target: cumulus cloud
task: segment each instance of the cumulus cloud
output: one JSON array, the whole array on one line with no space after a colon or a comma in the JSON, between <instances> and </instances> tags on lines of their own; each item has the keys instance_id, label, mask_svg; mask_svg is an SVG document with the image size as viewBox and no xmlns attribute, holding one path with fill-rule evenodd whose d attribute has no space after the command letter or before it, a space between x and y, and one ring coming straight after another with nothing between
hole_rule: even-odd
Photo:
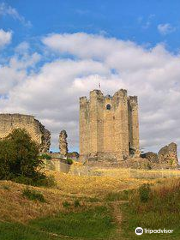
<instances>
[{"instance_id":1,"label":"cumulus cloud","mask_svg":"<svg viewBox=\"0 0 180 240\"><path fill-rule=\"evenodd\" d=\"M47 51L55 53L56 59L46 62L40 67L39 71L26 72L26 63L19 69L19 63L14 64L12 57L9 63L9 68L14 68L16 73L25 75L18 78L24 79L16 83L12 88L7 88L8 98L0 99L0 111L7 112L21 112L35 115L40 120L52 131L53 143L53 147L58 147L57 142L58 134L62 129L66 129L69 135L70 147L78 147L78 122L79 96L88 95L90 90L97 88L100 82L103 94L114 94L119 88L127 88L129 95L138 95L139 99L140 132L141 142L141 146L148 150L157 150L162 146L172 141L174 141L180 144L180 130L178 127L180 120L180 110L178 106L180 99L180 70L179 66L180 62L180 56L167 51L163 45L158 45L151 49L147 49L130 41L124 41L117 39L103 36L80 33L75 34L52 34L43 38L42 41Z\"/></svg>"},{"instance_id":2,"label":"cumulus cloud","mask_svg":"<svg viewBox=\"0 0 180 240\"><path fill-rule=\"evenodd\" d=\"M37 63L39 62L41 58L40 54L37 53L29 54L25 51L23 53L19 50L17 50L15 55L10 58L6 64L0 65L0 81L1 85L0 90L0 97L7 96L5 97L9 96L10 92L13 91L16 86L21 86L22 83L26 81L26 79L31 72L32 75L32 71Z\"/></svg>"},{"instance_id":3,"label":"cumulus cloud","mask_svg":"<svg viewBox=\"0 0 180 240\"><path fill-rule=\"evenodd\" d=\"M12 32L8 31L7 32L2 29L0 29L0 48L1 48L10 43L12 38Z\"/></svg>"},{"instance_id":4,"label":"cumulus cloud","mask_svg":"<svg viewBox=\"0 0 180 240\"><path fill-rule=\"evenodd\" d=\"M157 27L158 30L160 34L165 35L169 34L175 31L177 29L171 25L172 24L166 23L164 24L159 24Z\"/></svg>"},{"instance_id":5,"label":"cumulus cloud","mask_svg":"<svg viewBox=\"0 0 180 240\"><path fill-rule=\"evenodd\" d=\"M30 21L26 21L26 19L21 15L20 15L16 9L11 7L11 6L3 2L1 3L0 4L0 16L9 16L16 20L20 21L23 25L27 27L31 27L32 25Z\"/></svg>"}]
</instances>

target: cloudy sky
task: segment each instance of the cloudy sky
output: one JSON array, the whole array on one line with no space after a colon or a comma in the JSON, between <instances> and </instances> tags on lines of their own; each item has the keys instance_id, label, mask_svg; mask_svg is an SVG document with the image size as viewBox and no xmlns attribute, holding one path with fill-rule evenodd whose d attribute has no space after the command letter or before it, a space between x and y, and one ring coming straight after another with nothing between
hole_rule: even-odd
<instances>
[{"instance_id":1,"label":"cloudy sky","mask_svg":"<svg viewBox=\"0 0 180 240\"><path fill-rule=\"evenodd\" d=\"M152 150L157 151L160 147L173 141L180 145L180 12L180 1L156 0L149 1L139 0L106 0L68 0L64 1L56 0L45 0L41 1L33 0L10 0L0 2L0 112L31 114L41 121L52 133L52 149L56 151L59 131L65 128L68 132L69 146L71 150L78 150L78 105L80 96L88 95L90 90L98 88L99 83L104 94L114 94L118 89L123 88L127 89L129 95L137 95L139 99L139 106L141 147L146 151Z\"/></svg>"}]
</instances>

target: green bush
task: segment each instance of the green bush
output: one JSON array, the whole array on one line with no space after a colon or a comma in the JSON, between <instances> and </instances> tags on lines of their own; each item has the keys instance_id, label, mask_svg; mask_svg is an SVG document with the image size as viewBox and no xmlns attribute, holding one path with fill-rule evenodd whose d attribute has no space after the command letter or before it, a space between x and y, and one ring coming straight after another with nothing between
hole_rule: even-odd
<instances>
[{"instance_id":1,"label":"green bush","mask_svg":"<svg viewBox=\"0 0 180 240\"><path fill-rule=\"evenodd\" d=\"M147 203L150 197L151 189L149 184L143 184L143 185L139 187L139 193L140 201L145 203L146 201Z\"/></svg>"},{"instance_id":2,"label":"green bush","mask_svg":"<svg viewBox=\"0 0 180 240\"><path fill-rule=\"evenodd\" d=\"M41 155L40 154L39 159L43 159L50 160L53 158L51 156L45 153Z\"/></svg>"},{"instance_id":3,"label":"green bush","mask_svg":"<svg viewBox=\"0 0 180 240\"><path fill-rule=\"evenodd\" d=\"M68 159L65 160L66 163L70 165L73 164L73 160L68 158Z\"/></svg>"},{"instance_id":4,"label":"green bush","mask_svg":"<svg viewBox=\"0 0 180 240\"><path fill-rule=\"evenodd\" d=\"M70 207L71 204L69 202L65 201L62 203L64 208L66 208Z\"/></svg>"},{"instance_id":5,"label":"green bush","mask_svg":"<svg viewBox=\"0 0 180 240\"><path fill-rule=\"evenodd\" d=\"M38 157L39 153L39 148L35 142L31 138L29 134L25 130L21 129L16 129L4 139L0 141L0 179L11 180L21 183L33 185L38 186L42 185L49 186L56 182L51 178L47 178L40 170L43 165L43 161Z\"/></svg>"},{"instance_id":6,"label":"green bush","mask_svg":"<svg viewBox=\"0 0 180 240\"><path fill-rule=\"evenodd\" d=\"M45 198L44 198L43 194L37 191L28 189L29 188L27 188L23 190L23 194L22 195L28 199L31 200L36 200L41 202L45 202Z\"/></svg>"},{"instance_id":7,"label":"green bush","mask_svg":"<svg viewBox=\"0 0 180 240\"><path fill-rule=\"evenodd\" d=\"M74 207L80 207L81 205L78 199L77 198L74 202Z\"/></svg>"},{"instance_id":8,"label":"green bush","mask_svg":"<svg viewBox=\"0 0 180 240\"><path fill-rule=\"evenodd\" d=\"M12 180L18 183L29 185L36 186L41 186L52 187L56 186L56 182L55 181L54 176L46 176L43 174L39 173L35 178L31 178L23 176L23 175L16 177L15 176Z\"/></svg>"}]
</instances>

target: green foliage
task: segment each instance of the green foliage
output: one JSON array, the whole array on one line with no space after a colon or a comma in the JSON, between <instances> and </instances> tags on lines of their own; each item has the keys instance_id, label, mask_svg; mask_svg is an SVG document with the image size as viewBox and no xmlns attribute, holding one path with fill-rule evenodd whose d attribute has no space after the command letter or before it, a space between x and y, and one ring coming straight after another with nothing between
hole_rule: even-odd
<instances>
[{"instance_id":1,"label":"green foliage","mask_svg":"<svg viewBox=\"0 0 180 240\"><path fill-rule=\"evenodd\" d=\"M139 187L139 193L140 201L144 203L148 201L150 197L151 189L149 184L143 184L143 185Z\"/></svg>"},{"instance_id":2,"label":"green foliage","mask_svg":"<svg viewBox=\"0 0 180 240\"><path fill-rule=\"evenodd\" d=\"M53 158L51 156L45 153L41 155L40 154L39 159L43 159L50 160Z\"/></svg>"},{"instance_id":3,"label":"green foliage","mask_svg":"<svg viewBox=\"0 0 180 240\"><path fill-rule=\"evenodd\" d=\"M46 176L42 173L38 173L35 177L32 178L23 176L24 175L17 176L19 177L14 177L12 180L18 183L29 185L35 186L39 186L52 187L56 186L56 182L55 181L54 176Z\"/></svg>"},{"instance_id":4,"label":"green foliage","mask_svg":"<svg viewBox=\"0 0 180 240\"><path fill-rule=\"evenodd\" d=\"M70 165L74 164L73 163L73 160L68 158L69 159L65 159L65 163L69 164Z\"/></svg>"},{"instance_id":5,"label":"green foliage","mask_svg":"<svg viewBox=\"0 0 180 240\"><path fill-rule=\"evenodd\" d=\"M52 186L53 182L52 178L47 178L44 174L40 172L41 167L42 169L43 162L38 156L39 152L37 144L33 141L32 141L30 136L25 130L21 129L15 129L12 133L8 135L8 137L0 141L0 179L12 180L21 183L33 185L38 186L43 185L48 186Z\"/></svg>"},{"instance_id":6,"label":"green foliage","mask_svg":"<svg viewBox=\"0 0 180 240\"><path fill-rule=\"evenodd\" d=\"M29 135L25 130L17 129L16 129L5 139L0 141L0 178L2 179L6 179L11 178L12 175L17 176L21 175L29 177L35 176L37 167L40 166L41 162L38 158L38 148L35 142L32 141Z\"/></svg>"},{"instance_id":7,"label":"green foliage","mask_svg":"<svg viewBox=\"0 0 180 240\"><path fill-rule=\"evenodd\" d=\"M76 207L76 208L81 206L81 205L78 199L77 198L74 202L74 207Z\"/></svg>"},{"instance_id":8,"label":"green foliage","mask_svg":"<svg viewBox=\"0 0 180 240\"><path fill-rule=\"evenodd\" d=\"M62 203L64 208L69 208L71 205L69 202L65 201Z\"/></svg>"},{"instance_id":9,"label":"green foliage","mask_svg":"<svg viewBox=\"0 0 180 240\"><path fill-rule=\"evenodd\" d=\"M39 192L34 190L29 190L31 189L27 188L25 189L24 189L22 194L23 196L24 197L25 197L30 200L42 202L45 202L45 199L42 193Z\"/></svg>"}]
</instances>

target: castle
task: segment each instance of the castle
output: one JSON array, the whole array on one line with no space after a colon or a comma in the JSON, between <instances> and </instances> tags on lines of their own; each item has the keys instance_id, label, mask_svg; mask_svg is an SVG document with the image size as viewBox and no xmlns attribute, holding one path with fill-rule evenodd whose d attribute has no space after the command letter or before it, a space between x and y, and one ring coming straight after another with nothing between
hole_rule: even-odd
<instances>
[{"instance_id":1,"label":"castle","mask_svg":"<svg viewBox=\"0 0 180 240\"><path fill-rule=\"evenodd\" d=\"M177 144L172 143L160 149L158 154L151 152L140 154L139 147L139 132L138 109L138 102L136 96L127 96L127 90L121 89L112 96L108 95L104 96L100 90L94 90L90 92L90 98L88 101L87 97L80 97L80 114L79 119L80 129L80 136L79 140L80 150L80 156L79 160L93 166L118 167L145 168L174 168L178 165L177 148ZM34 141L38 144L40 153L49 152L51 138L51 134L34 116L19 114L0 114L0 140L8 136L14 129L18 128L25 129L30 135ZM59 141L61 157L66 157L68 152L67 143L67 133L63 129L59 136ZM129 161L121 161L123 160L131 160Z\"/></svg>"},{"instance_id":2,"label":"castle","mask_svg":"<svg viewBox=\"0 0 180 240\"><path fill-rule=\"evenodd\" d=\"M100 90L94 90L90 92L90 98L88 101L87 97L80 97L80 120L79 124L80 136L80 157L82 161L89 160L103 160L116 161L116 162L127 159L131 154L136 154L139 150L139 132L138 109L138 105L137 96L127 96L127 90L121 89L112 96L109 95L105 96L103 94Z\"/></svg>"}]
</instances>

